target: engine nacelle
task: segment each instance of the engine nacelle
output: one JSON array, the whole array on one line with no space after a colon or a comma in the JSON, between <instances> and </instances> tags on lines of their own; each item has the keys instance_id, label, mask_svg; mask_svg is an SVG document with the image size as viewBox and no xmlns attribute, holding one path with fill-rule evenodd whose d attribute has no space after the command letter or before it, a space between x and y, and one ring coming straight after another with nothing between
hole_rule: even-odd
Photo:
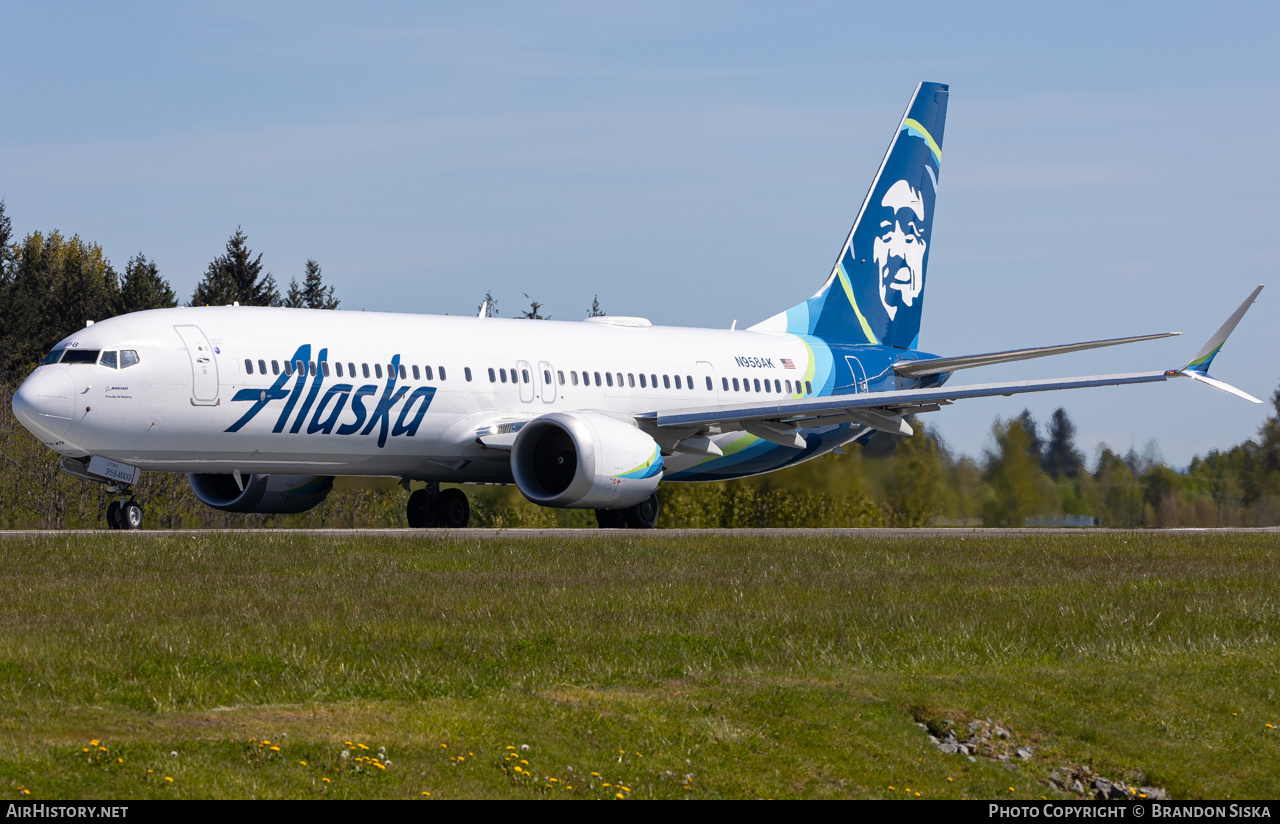
<instances>
[{"instance_id":1,"label":"engine nacelle","mask_svg":"<svg viewBox=\"0 0 1280 824\"><path fill-rule=\"evenodd\" d=\"M517 486L527 499L542 506L569 508L622 509L642 502L655 492L662 477L663 461L658 445L651 437L628 423L602 414L587 412L554 412L532 419L519 432L512 447L511 464Z\"/></svg>"},{"instance_id":2,"label":"engine nacelle","mask_svg":"<svg viewBox=\"0 0 1280 824\"><path fill-rule=\"evenodd\" d=\"M244 490L240 488L232 474L199 474L193 473L188 476L190 487L201 502L213 508L229 512L267 514L293 514L308 511L324 501L333 487L333 476L269 475L256 474L243 476Z\"/></svg>"}]
</instances>

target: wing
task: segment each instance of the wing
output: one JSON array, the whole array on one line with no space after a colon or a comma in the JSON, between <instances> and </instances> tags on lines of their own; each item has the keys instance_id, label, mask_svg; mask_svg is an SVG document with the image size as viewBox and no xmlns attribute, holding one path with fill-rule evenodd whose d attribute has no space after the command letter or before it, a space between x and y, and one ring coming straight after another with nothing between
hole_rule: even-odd
<instances>
[{"instance_id":1,"label":"wing","mask_svg":"<svg viewBox=\"0 0 1280 824\"><path fill-rule=\"evenodd\" d=\"M1261 401L1236 388L1208 376L1207 367L1260 291L1258 287L1189 363L1180 368L1160 371L876 392L759 403L733 404L661 411L635 416L640 426L680 451L716 453L717 449L705 436L731 430L744 430L766 441L802 449L806 444L800 430L825 424L853 422L878 430L904 435L913 434L905 415L934 411L959 400L1057 390L1160 382L1179 377L1189 377L1257 403ZM1140 339L1128 338L1084 344L1070 344L1063 351L1072 351Z\"/></svg>"}]
</instances>

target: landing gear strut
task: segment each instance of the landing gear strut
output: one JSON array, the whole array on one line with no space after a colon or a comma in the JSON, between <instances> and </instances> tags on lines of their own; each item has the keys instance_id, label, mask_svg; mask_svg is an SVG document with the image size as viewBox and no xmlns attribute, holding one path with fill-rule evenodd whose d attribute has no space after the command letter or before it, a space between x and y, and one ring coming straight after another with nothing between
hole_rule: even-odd
<instances>
[{"instance_id":1,"label":"landing gear strut","mask_svg":"<svg viewBox=\"0 0 1280 824\"><path fill-rule=\"evenodd\" d=\"M141 506L132 498L132 494L128 489L116 488L109 491L121 493L118 501L113 501L107 506L106 517L107 524L110 529L135 530L140 529L143 515Z\"/></svg>"},{"instance_id":2,"label":"landing gear strut","mask_svg":"<svg viewBox=\"0 0 1280 824\"><path fill-rule=\"evenodd\" d=\"M598 524L602 528L616 528L651 529L655 527L661 510L659 497L655 491L647 500L628 508L615 510L595 510Z\"/></svg>"},{"instance_id":3,"label":"landing gear strut","mask_svg":"<svg viewBox=\"0 0 1280 824\"><path fill-rule=\"evenodd\" d=\"M413 528L430 528L435 527L458 528L466 527L469 522L470 507L466 494L459 489L455 488L440 490L437 482L429 482L424 489L416 490L410 494L407 505L407 518L409 526Z\"/></svg>"}]
</instances>

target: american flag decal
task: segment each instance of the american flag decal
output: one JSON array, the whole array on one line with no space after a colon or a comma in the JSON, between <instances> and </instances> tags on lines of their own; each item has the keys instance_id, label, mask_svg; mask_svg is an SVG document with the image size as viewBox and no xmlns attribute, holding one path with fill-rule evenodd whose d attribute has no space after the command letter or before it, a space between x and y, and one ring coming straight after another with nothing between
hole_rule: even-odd
<instances>
[{"instance_id":1,"label":"american flag decal","mask_svg":"<svg viewBox=\"0 0 1280 824\"><path fill-rule=\"evenodd\" d=\"M792 360L783 358L785 359L781 359L781 362L785 370L786 369L790 369L794 370L796 368Z\"/></svg>"}]
</instances>

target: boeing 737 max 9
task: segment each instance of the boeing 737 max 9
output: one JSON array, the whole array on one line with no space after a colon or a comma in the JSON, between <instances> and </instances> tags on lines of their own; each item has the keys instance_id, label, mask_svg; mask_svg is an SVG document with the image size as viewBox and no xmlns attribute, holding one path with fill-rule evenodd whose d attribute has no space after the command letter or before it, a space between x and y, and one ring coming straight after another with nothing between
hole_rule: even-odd
<instances>
[{"instance_id":1,"label":"boeing 737 max 9","mask_svg":"<svg viewBox=\"0 0 1280 824\"><path fill-rule=\"evenodd\" d=\"M438 483L515 483L530 501L545 506L595 509L601 526L654 527L660 482L729 479L781 469L882 432L909 436L907 417L967 398L1190 378L1259 401L1207 375L1212 360L1262 287L1257 288L1189 363L1167 371L951 387L946 380L960 369L1165 337L1161 334L944 358L917 350L949 87L925 82L916 88L827 281L813 297L743 331L658 327L641 318L602 317L566 322L375 313L227 306L146 311L96 322L62 340L14 394L13 410L24 425L60 455L63 470L88 480L111 484L120 497L107 512L111 527L138 528L143 515L130 490L142 471L184 472L203 503L232 512L285 513L305 511L325 500L336 476L389 476L426 485L409 496L408 520L411 526L466 526L470 512L465 493Z\"/></svg>"}]
</instances>

